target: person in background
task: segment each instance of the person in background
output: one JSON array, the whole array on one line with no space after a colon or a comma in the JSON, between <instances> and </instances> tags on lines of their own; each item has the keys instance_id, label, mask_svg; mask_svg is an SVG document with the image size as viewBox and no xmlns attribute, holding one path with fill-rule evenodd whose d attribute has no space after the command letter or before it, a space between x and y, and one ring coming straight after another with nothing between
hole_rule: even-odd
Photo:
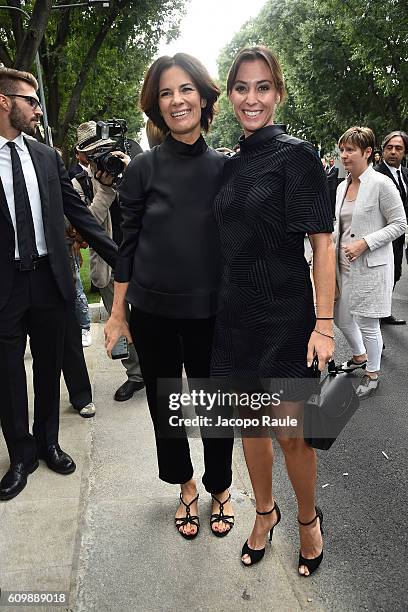
<instances>
[{"instance_id":1,"label":"person in background","mask_svg":"<svg viewBox=\"0 0 408 612\"><path fill-rule=\"evenodd\" d=\"M96 411L95 405L92 400L92 390L83 350L84 344L84 324L86 329L90 330L89 308L80 277L75 246L80 238L65 216L66 240L71 270L76 292L75 310L71 309L67 311L62 372L68 392L70 403L82 418L89 418L94 416ZM59 148L54 147L62 159L62 152Z\"/></svg>"},{"instance_id":2,"label":"person in background","mask_svg":"<svg viewBox=\"0 0 408 612\"><path fill-rule=\"evenodd\" d=\"M82 239L78 232L66 221L66 225L67 245L69 250L70 261L74 271L75 279L76 298L75 303L75 311L81 330L83 347L88 347L92 344L91 325L89 310L89 306L83 286L80 271L82 264L81 248L87 248L88 246ZM75 176L80 183L85 194L85 201L88 206L92 198L91 193L92 186L88 174L88 169L89 163L85 156L79 153L75 146L76 157L79 163L73 166L69 170L69 175L71 179ZM62 158L63 156L62 152L59 148L54 147Z\"/></svg>"},{"instance_id":3,"label":"person in background","mask_svg":"<svg viewBox=\"0 0 408 612\"><path fill-rule=\"evenodd\" d=\"M338 184L338 180L339 170L335 165L335 161L332 156L329 160L328 164L325 169L328 183L330 199L332 209L333 217L334 219L335 214L336 192Z\"/></svg>"},{"instance_id":4,"label":"person in background","mask_svg":"<svg viewBox=\"0 0 408 612\"><path fill-rule=\"evenodd\" d=\"M373 163L374 169L382 160L382 154L380 150L378 150L374 152L374 156Z\"/></svg>"},{"instance_id":5,"label":"person in background","mask_svg":"<svg viewBox=\"0 0 408 612\"><path fill-rule=\"evenodd\" d=\"M397 188L407 216L408 214L408 169L402 164L408 152L408 136L405 132L399 131L394 131L387 135L382 143L383 159L379 164L374 167L376 171L389 177L394 183ZM393 241L394 265L394 287L401 277L405 236L402 235ZM391 314L390 316L381 318L381 324L402 325L406 325L406 320L398 318Z\"/></svg>"},{"instance_id":6,"label":"person in background","mask_svg":"<svg viewBox=\"0 0 408 612\"><path fill-rule=\"evenodd\" d=\"M380 327L380 318L390 316L394 273L392 241L404 234L407 226L404 209L397 187L390 178L374 170L371 164L375 145L375 140L372 129L355 126L348 129L340 138L338 144L341 160L349 176L337 187L336 216L337 222L334 234L336 244L337 282L340 295L335 304L335 323L345 337L352 351L352 358L338 367L340 371L350 372L363 367L365 373L355 392L363 400L378 390L383 342Z\"/></svg>"},{"instance_id":7,"label":"person in background","mask_svg":"<svg viewBox=\"0 0 408 612\"><path fill-rule=\"evenodd\" d=\"M69 176L71 180L76 176L85 170L86 172L89 166L89 162L85 154L81 152L75 147L74 149L76 160L71 166L68 171Z\"/></svg>"},{"instance_id":8,"label":"person in background","mask_svg":"<svg viewBox=\"0 0 408 612\"><path fill-rule=\"evenodd\" d=\"M151 119L148 119L146 125L146 134L150 149L161 144L165 140L166 134L155 125Z\"/></svg>"},{"instance_id":9,"label":"person in background","mask_svg":"<svg viewBox=\"0 0 408 612\"><path fill-rule=\"evenodd\" d=\"M227 147L219 147L215 150L229 157L233 156L235 154L234 150L231 149Z\"/></svg>"},{"instance_id":10,"label":"person in background","mask_svg":"<svg viewBox=\"0 0 408 612\"><path fill-rule=\"evenodd\" d=\"M116 208L116 214L120 215L117 199L117 191L113 183L113 177L105 173L101 177L97 170L95 163L91 161L90 166L93 200L89 203L88 208L109 235L113 237L114 241L118 244L118 239L115 235L112 217L112 209ZM90 249L90 274L91 280L99 289L106 310L110 315L113 301L114 283L114 276L111 268L96 252ZM121 402L131 399L136 392L144 388L144 384L140 369L139 360L135 347L132 343L129 347L129 357L121 361L126 370L127 379L115 392L114 399ZM98 138L94 120L81 124L77 129L77 149L83 155L88 156L96 153L100 147L114 144L113 140L108 139L102 140ZM86 197L80 181L77 176L71 181L74 187L85 202ZM120 151L114 153L123 160L126 165L129 161L129 157ZM130 312L128 307L126 316L130 317Z\"/></svg>"},{"instance_id":11,"label":"person in background","mask_svg":"<svg viewBox=\"0 0 408 612\"><path fill-rule=\"evenodd\" d=\"M68 221L65 217L67 244L73 281L75 285L75 309L67 313L66 330L62 368L62 372L68 392L70 403L83 419L95 416L96 408L92 398L92 390L84 354L84 329L80 323L90 326L89 309L87 300L83 291L82 282L78 286L79 269L77 263L74 247L79 236Z\"/></svg>"}]
</instances>

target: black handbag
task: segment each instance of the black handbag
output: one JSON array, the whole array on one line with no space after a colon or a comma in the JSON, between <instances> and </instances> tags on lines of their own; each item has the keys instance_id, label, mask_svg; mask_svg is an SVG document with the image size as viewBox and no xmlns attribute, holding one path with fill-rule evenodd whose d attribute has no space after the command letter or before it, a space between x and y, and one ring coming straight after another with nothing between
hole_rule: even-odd
<instances>
[{"instance_id":1,"label":"black handbag","mask_svg":"<svg viewBox=\"0 0 408 612\"><path fill-rule=\"evenodd\" d=\"M328 450L351 418L359 406L359 401L350 378L346 373L338 372L333 360L328 365L329 372L320 382L317 392L312 394L305 403L304 412L304 438L309 445L317 449ZM313 367L317 370L318 361L314 360Z\"/></svg>"}]
</instances>

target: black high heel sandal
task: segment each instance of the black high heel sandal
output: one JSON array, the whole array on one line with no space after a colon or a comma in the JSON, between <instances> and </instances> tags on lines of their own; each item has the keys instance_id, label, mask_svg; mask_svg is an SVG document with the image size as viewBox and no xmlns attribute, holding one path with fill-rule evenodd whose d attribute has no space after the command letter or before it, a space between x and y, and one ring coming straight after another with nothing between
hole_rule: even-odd
<instances>
[{"instance_id":1,"label":"black high heel sandal","mask_svg":"<svg viewBox=\"0 0 408 612\"><path fill-rule=\"evenodd\" d=\"M249 567L261 561L264 556L265 552L265 548L258 550L251 549L248 545L248 539L243 546L241 554L241 561L244 566ZM271 543L274 529L281 519L281 512L275 500L273 508L267 512L260 512L256 510L257 514L262 516L271 514L276 510L277 517L277 521L269 531L269 540ZM242 560L242 556L247 555L252 559L250 564L246 563Z\"/></svg>"},{"instance_id":2,"label":"black high heel sandal","mask_svg":"<svg viewBox=\"0 0 408 612\"><path fill-rule=\"evenodd\" d=\"M198 500L200 494L197 494L195 498L188 504L185 503L182 497L182 493L180 493L180 499L181 503L185 506L186 510L186 517L181 517L175 518L175 524L176 528L180 535L186 539L191 540L198 536L200 526L199 517L195 515L191 515L190 508L191 504ZM195 526L198 530L194 533L187 534L180 530L180 528L190 523Z\"/></svg>"},{"instance_id":3,"label":"black high heel sandal","mask_svg":"<svg viewBox=\"0 0 408 612\"><path fill-rule=\"evenodd\" d=\"M323 549L319 556L311 559L304 558L299 551L299 560L298 567L302 566L302 565L307 567L309 571L309 575L299 574L305 577L310 576L319 566L323 558ZM315 522L319 517L320 523L320 530L322 537L324 533L322 528L323 518L323 514L321 509L316 506L315 508L316 514L314 518L310 521L306 523L301 522L298 518L299 524L303 526L308 526Z\"/></svg>"},{"instance_id":4,"label":"black high heel sandal","mask_svg":"<svg viewBox=\"0 0 408 612\"><path fill-rule=\"evenodd\" d=\"M218 503L220 507L219 513L212 513L210 520L210 527L213 534L218 537L225 537L232 529L234 525L234 515L224 515L224 506L231 498L231 494L229 494L227 499L222 503L215 495L211 494L212 499ZM216 522L220 522L220 521L229 526L229 529L222 532L215 531L212 526Z\"/></svg>"}]
</instances>

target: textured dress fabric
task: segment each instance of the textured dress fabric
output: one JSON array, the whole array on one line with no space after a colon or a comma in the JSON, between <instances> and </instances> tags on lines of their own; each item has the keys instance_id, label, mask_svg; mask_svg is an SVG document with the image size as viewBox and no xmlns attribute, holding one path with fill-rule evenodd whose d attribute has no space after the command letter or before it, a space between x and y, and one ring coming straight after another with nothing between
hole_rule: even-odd
<instances>
[{"instance_id":1,"label":"textured dress fabric","mask_svg":"<svg viewBox=\"0 0 408 612\"><path fill-rule=\"evenodd\" d=\"M267 126L241 141L241 152L227 162L224 172L223 186L215 201L215 214L219 229L224 260L224 268L220 292L212 366L212 375L236 381L253 381L262 378L308 378L313 376L306 363L308 340L315 324L315 315L310 270L304 255L304 235L333 231L330 201L325 174L318 156L310 144L287 135L282 126Z\"/></svg>"}]
</instances>

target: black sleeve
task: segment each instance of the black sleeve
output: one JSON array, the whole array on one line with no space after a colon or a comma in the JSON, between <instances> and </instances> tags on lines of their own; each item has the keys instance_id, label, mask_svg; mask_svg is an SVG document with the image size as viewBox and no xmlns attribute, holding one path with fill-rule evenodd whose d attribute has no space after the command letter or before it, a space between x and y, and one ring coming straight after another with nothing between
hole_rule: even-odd
<instances>
[{"instance_id":1,"label":"black sleeve","mask_svg":"<svg viewBox=\"0 0 408 612\"><path fill-rule=\"evenodd\" d=\"M72 225L98 254L114 269L116 265L117 251L117 246L108 236L81 199L73 187L68 175L67 171L57 151L56 156L63 202L64 213Z\"/></svg>"},{"instance_id":2,"label":"black sleeve","mask_svg":"<svg viewBox=\"0 0 408 612\"><path fill-rule=\"evenodd\" d=\"M287 161L285 179L285 200L287 231L311 234L318 233L331 233L333 229L333 223L327 178L319 158L312 146L305 141L293 147L293 159Z\"/></svg>"},{"instance_id":3,"label":"black sleeve","mask_svg":"<svg viewBox=\"0 0 408 612\"><path fill-rule=\"evenodd\" d=\"M118 189L121 214L122 219L121 228L123 234L118 256L117 265L115 271L115 280L119 282L129 282L132 275L134 254L137 247L139 235L142 225L142 220L145 209L146 196L143 178L144 173L143 166L148 157L147 153L136 156L130 163L125 173L122 181Z\"/></svg>"}]
</instances>

